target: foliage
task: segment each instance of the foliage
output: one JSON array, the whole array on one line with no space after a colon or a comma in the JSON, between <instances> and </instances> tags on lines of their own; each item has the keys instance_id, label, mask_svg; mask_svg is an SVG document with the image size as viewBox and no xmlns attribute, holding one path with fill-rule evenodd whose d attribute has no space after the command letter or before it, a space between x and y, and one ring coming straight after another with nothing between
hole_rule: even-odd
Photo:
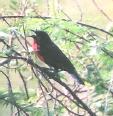
<instances>
[{"instance_id":1,"label":"foliage","mask_svg":"<svg viewBox=\"0 0 113 116\"><path fill-rule=\"evenodd\" d=\"M50 75L43 76L43 74L38 68L38 74L33 73L33 65L29 64L29 59L31 59L38 65L44 65L40 61L36 60L35 54L28 52L29 45L25 41L31 41L29 37L32 33L31 29L44 30L49 34L51 38L60 48L67 56L70 59L85 82L85 86L81 87L76 87L78 86L72 83L71 78L67 78L67 74L60 72L60 79L68 85L71 88L72 92L76 95L93 111L95 111L95 115L110 115L112 116L113 112L112 106L113 96L112 78L113 68L113 42L112 37L101 30L95 30L92 28L84 27L75 23L74 21L64 20L60 18L46 18L48 19L42 17L38 18L32 18L24 17L26 18L9 20L5 19L4 23L0 25L0 31L1 29L0 38L1 45L0 52L0 73L1 79L7 83L4 89L0 88L0 104L9 108L11 108L12 113L16 115L37 116L53 116L57 115L59 116L72 114L77 113L80 115L88 115L87 110L75 99L73 97L69 90L65 89L66 85L62 87L62 84L58 84L59 79L57 80L45 78L47 76L49 77ZM12 15L15 11L20 13L22 6L19 6L19 1L11 0L10 8ZM33 12L34 9L29 8L30 2L27 3L25 15L26 13L29 17L29 14L36 15L36 12ZM19 81L23 83L18 90L13 84L12 79ZM18 56L18 52L22 56L26 58L25 60L11 58L16 55ZM12 44L10 44L10 39L12 40ZM60 14L61 18L64 15ZM112 34L112 30L110 33Z\"/></svg>"}]
</instances>

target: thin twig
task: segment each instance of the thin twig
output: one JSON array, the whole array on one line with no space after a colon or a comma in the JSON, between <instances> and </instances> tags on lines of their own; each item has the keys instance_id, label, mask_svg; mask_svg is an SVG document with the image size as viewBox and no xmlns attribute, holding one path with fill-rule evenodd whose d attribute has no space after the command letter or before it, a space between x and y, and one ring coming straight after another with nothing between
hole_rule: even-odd
<instances>
[{"instance_id":1,"label":"thin twig","mask_svg":"<svg viewBox=\"0 0 113 116\"><path fill-rule=\"evenodd\" d=\"M76 36L77 37L88 42L90 41L84 38L84 37L74 33L71 31L67 29L64 29L64 31L71 33L71 34Z\"/></svg>"},{"instance_id":2,"label":"thin twig","mask_svg":"<svg viewBox=\"0 0 113 116\"><path fill-rule=\"evenodd\" d=\"M63 102L57 99L51 94L49 94L50 96L58 102L69 112L75 115L79 116L83 116L84 115L77 114L69 109L69 108L62 103ZM47 92L48 94L49 92L47 88L46 88L42 81L38 78L38 79L40 82L40 83L44 88ZM33 69L34 76L35 75L37 78L37 75Z\"/></svg>"},{"instance_id":3,"label":"thin twig","mask_svg":"<svg viewBox=\"0 0 113 116\"><path fill-rule=\"evenodd\" d=\"M20 72L22 71L18 71L19 74L23 82L26 94L27 98L28 99L29 99L29 95L27 87L27 84L22 73Z\"/></svg>"},{"instance_id":4,"label":"thin twig","mask_svg":"<svg viewBox=\"0 0 113 116\"><path fill-rule=\"evenodd\" d=\"M5 21L8 26L11 27L11 23L10 25L7 20L6 21L5 17L1 18L0 16L0 19L4 19L2 20Z\"/></svg>"},{"instance_id":5,"label":"thin twig","mask_svg":"<svg viewBox=\"0 0 113 116\"><path fill-rule=\"evenodd\" d=\"M67 13L65 13L61 8L61 12L68 18L68 20L72 21L72 18L71 20L70 15L69 17Z\"/></svg>"},{"instance_id":6,"label":"thin twig","mask_svg":"<svg viewBox=\"0 0 113 116\"><path fill-rule=\"evenodd\" d=\"M102 51L107 55L112 58L113 58L113 52L108 50L105 48L101 48Z\"/></svg>"},{"instance_id":7,"label":"thin twig","mask_svg":"<svg viewBox=\"0 0 113 116\"><path fill-rule=\"evenodd\" d=\"M49 106L48 101L44 93L44 91L40 82L42 81L39 81L39 85L42 91L43 96L45 100L47 108L47 113L48 115L46 116L50 116Z\"/></svg>"},{"instance_id":8,"label":"thin twig","mask_svg":"<svg viewBox=\"0 0 113 116\"><path fill-rule=\"evenodd\" d=\"M24 109L17 104L15 99L13 93L11 82L7 74L1 70L0 71L6 78L8 82L8 84L10 88L10 94L9 92L10 96L9 94L10 100L2 98L0 98L1 99L9 103L17 108L17 112L19 110L23 112L26 116L29 116Z\"/></svg>"},{"instance_id":9,"label":"thin twig","mask_svg":"<svg viewBox=\"0 0 113 116\"><path fill-rule=\"evenodd\" d=\"M8 59L0 61L0 67L6 65L4 64L8 64L11 60L9 57Z\"/></svg>"},{"instance_id":10,"label":"thin twig","mask_svg":"<svg viewBox=\"0 0 113 116\"><path fill-rule=\"evenodd\" d=\"M98 30L107 34L113 37L113 34L103 29L90 25L80 22L77 22L77 24L87 27L97 30Z\"/></svg>"},{"instance_id":11,"label":"thin twig","mask_svg":"<svg viewBox=\"0 0 113 116\"><path fill-rule=\"evenodd\" d=\"M103 9L99 7L95 0L92 0L92 1L98 10L110 21L112 21L112 19L105 13Z\"/></svg>"},{"instance_id":12,"label":"thin twig","mask_svg":"<svg viewBox=\"0 0 113 116\"><path fill-rule=\"evenodd\" d=\"M77 7L80 13L80 17L79 21L82 21L83 15L83 13L79 3L78 0L75 0L76 4Z\"/></svg>"},{"instance_id":13,"label":"thin twig","mask_svg":"<svg viewBox=\"0 0 113 116\"><path fill-rule=\"evenodd\" d=\"M40 16L26 16L22 15L14 16L16 15L12 16L14 15L10 16L0 16L0 19L3 19L8 18L6 19L10 18L8 19L15 18L40 18L47 19L51 19L51 17L46 17L42 16L44 17Z\"/></svg>"},{"instance_id":14,"label":"thin twig","mask_svg":"<svg viewBox=\"0 0 113 116\"><path fill-rule=\"evenodd\" d=\"M75 93L63 82L59 79L58 78L54 78L53 76L53 80L54 80L64 87L65 89L69 91L69 92L73 97L73 98L77 100L77 101L84 109L85 110L92 116L96 116L96 114L89 108L88 107ZM34 67L40 69L38 70L42 72L40 72L43 76L44 78L44 74L46 75L46 73L44 73L46 68L43 68L34 63L33 60L25 58L26 57L19 56L21 57L17 56L12 56L9 58L16 59L20 59L26 62ZM45 79L47 79L46 77ZM46 72L47 72L48 71L46 71Z\"/></svg>"},{"instance_id":15,"label":"thin twig","mask_svg":"<svg viewBox=\"0 0 113 116\"><path fill-rule=\"evenodd\" d=\"M25 44L27 52L28 53L29 53L28 44L26 43L28 43L26 38L26 34L24 22L23 21L23 26L24 36Z\"/></svg>"}]
</instances>

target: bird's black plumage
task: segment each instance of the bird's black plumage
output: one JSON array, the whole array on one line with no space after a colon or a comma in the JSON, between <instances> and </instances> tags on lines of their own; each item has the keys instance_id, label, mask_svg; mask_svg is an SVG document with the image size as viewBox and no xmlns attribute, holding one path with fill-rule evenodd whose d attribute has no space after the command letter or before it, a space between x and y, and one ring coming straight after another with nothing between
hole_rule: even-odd
<instances>
[{"instance_id":1,"label":"bird's black plumage","mask_svg":"<svg viewBox=\"0 0 113 116\"><path fill-rule=\"evenodd\" d=\"M76 70L73 65L70 61L65 55L57 46L57 45L54 44L53 41L52 41L47 33L43 31L36 31L38 30L34 31L35 33L35 35L32 35L32 36L37 43L38 44L40 45L40 53L43 57L44 58L44 62L50 66L54 67L55 70L62 69L60 70L66 71L72 75L77 79L80 84L84 84L84 83L80 77L79 76Z\"/></svg>"}]
</instances>

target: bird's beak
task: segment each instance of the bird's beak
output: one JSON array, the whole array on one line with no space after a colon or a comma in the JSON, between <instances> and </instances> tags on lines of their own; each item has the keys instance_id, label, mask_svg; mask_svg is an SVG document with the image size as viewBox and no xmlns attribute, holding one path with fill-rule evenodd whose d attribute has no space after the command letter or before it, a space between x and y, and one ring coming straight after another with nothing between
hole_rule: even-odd
<instances>
[{"instance_id":1,"label":"bird's beak","mask_svg":"<svg viewBox=\"0 0 113 116\"><path fill-rule=\"evenodd\" d=\"M34 39L36 38L36 35L32 35L27 37L30 37Z\"/></svg>"},{"instance_id":2,"label":"bird's beak","mask_svg":"<svg viewBox=\"0 0 113 116\"><path fill-rule=\"evenodd\" d=\"M35 38L36 34L36 31L34 30L30 30L35 33L35 34L28 36L29 37Z\"/></svg>"},{"instance_id":3,"label":"bird's beak","mask_svg":"<svg viewBox=\"0 0 113 116\"><path fill-rule=\"evenodd\" d=\"M37 32L35 30L30 30L35 33Z\"/></svg>"},{"instance_id":4,"label":"bird's beak","mask_svg":"<svg viewBox=\"0 0 113 116\"><path fill-rule=\"evenodd\" d=\"M34 35L31 35L26 37L32 37L33 39Z\"/></svg>"}]
</instances>

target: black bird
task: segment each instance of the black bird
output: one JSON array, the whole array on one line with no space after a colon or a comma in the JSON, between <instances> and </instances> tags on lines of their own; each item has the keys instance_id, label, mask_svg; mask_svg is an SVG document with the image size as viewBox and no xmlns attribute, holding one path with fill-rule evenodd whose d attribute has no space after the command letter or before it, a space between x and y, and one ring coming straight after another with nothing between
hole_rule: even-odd
<instances>
[{"instance_id":1,"label":"black bird","mask_svg":"<svg viewBox=\"0 0 113 116\"><path fill-rule=\"evenodd\" d=\"M54 69L58 71L59 69L65 71L66 71L72 75L72 77L74 77L79 83L84 85L84 83L82 79L80 77L73 65L63 52L59 49L57 45L54 45L56 44L52 41L47 33L43 31L37 31L39 30L34 31L33 29L33 31L35 34L30 37L33 37L33 41L34 39L32 46L32 47L34 51L40 59L48 65L52 67L54 67Z\"/></svg>"}]
</instances>

